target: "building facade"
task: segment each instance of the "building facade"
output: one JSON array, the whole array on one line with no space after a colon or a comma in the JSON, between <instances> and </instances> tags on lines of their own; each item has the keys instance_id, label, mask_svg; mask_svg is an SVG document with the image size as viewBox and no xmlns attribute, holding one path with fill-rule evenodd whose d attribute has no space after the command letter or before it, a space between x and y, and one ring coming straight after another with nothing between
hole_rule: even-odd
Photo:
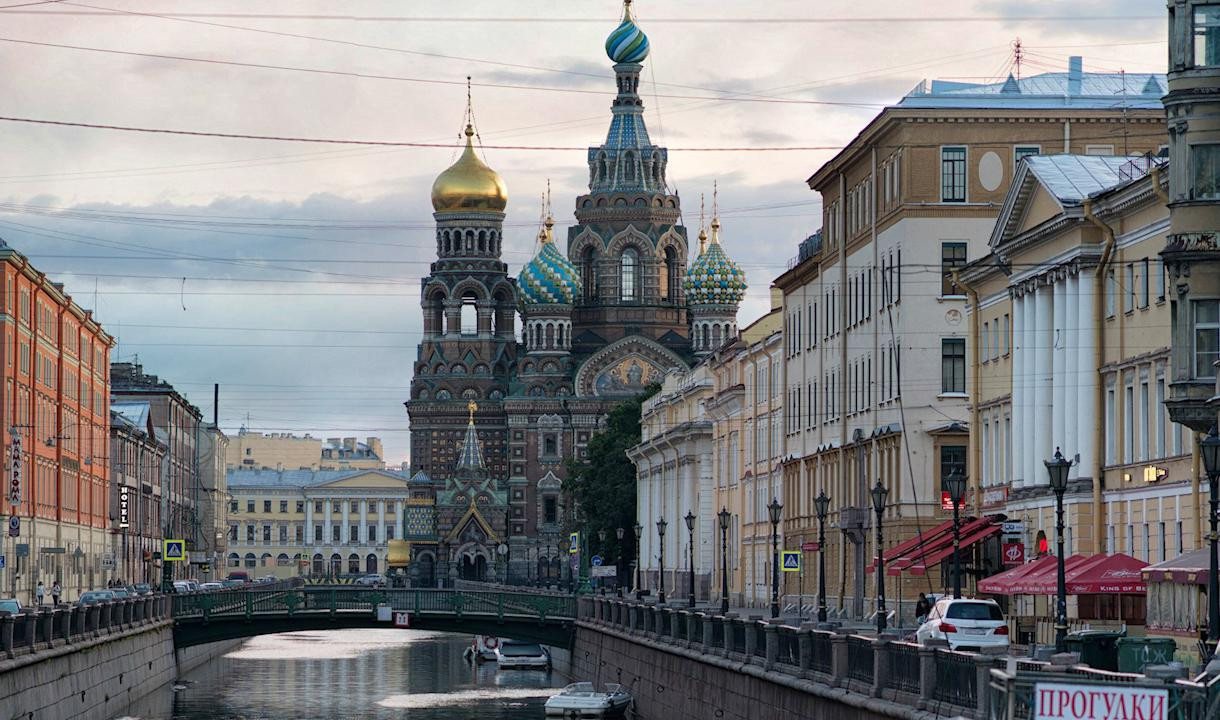
<instances>
[{"instance_id":1,"label":"building facade","mask_svg":"<svg viewBox=\"0 0 1220 720\"><path fill-rule=\"evenodd\" d=\"M227 541L229 535L227 518L229 503L226 462L230 438L214 423L204 423L200 430L198 450L200 488L197 513L199 520L198 545L196 549L197 578L207 580L223 578Z\"/></svg>"},{"instance_id":2,"label":"building facade","mask_svg":"<svg viewBox=\"0 0 1220 720\"><path fill-rule=\"evenodd\" d=\"M583 458L590 438L613 405L662 380L672 368L687 369L697 353L691 339L693 317L709 346L733 325L742 284L718 246L697 273L689 274L687 232L680 222L680 200L667 183L667 150L652 143L643 118L643 101L637 87L649 46L625 2L624 19L606 42L617 86L606 141L587 152L589 191L575 199L575 224L567 230L566 251L557 245L548 208L534 258L513 279L501 257L504 210L509 200L504 182L475 152L472 116L468 115L465 149L457 162L436 178L432 192L438 255L421 287L424 336L418 347L407 410L410 418L412 468L430 478L440 495L455 476L469 421L467 403L477 403L474 425L490 487L506 493L507 580L522 583L559 564L558 546L578 520L562 489L569 460ZM685 284L714 276L723 293L708 291L695 298ZM517 340L516 312L522 315L522 342Z\"/></svg>"},{"instance_id":3,"label":"building facade","mask_svg":"<svg viewBox=\"0 0 1220 720\"><path fill-rule=\"evenodd\" d=\"M107 580L120 579L130 583L142 582L157 585L161 579L153 554L162 551L164 537L162 520L163 488L161 478L168 447L163 434L159 433L152 421L151 406L146 402L111 403L110 453L113 482L110 489L113 541L109 556L103 562Z\"/></svg>"},{"instance_id":4,"label":"building facade","mask_svg":"<svg viewBox=\"0 0 1220 720\"><path fill-rule=\"evenodd\" d=\"M69 600L104 577L102 563L110 548L109 527L109 353L114 341L87 310L78 305L60 284L55 283L13 248L0 240L2 327L5 341L0 346L5 381L0 392L0 423L6 450L4 496L0 503L0 513L10 520L3 547L7 560L2 577L3 592L28 602L37 583L60 582Z\"/></svg>"},{"instance_id":5,"label":"building facade","mask_svg":"<svg viewBox=\"0 0 1220 720\"><path fill-rule=\"evenodd\" d=\"M822 489L832 498L827 543L828 581L850 614L861 616L873 591L868 571L877 552L869 490L878 477L889 490L885 519L887 547L944 521L941 482L956 467L966 471L971 403L966 288L953 280L952 272L987 253L986 243L1021 157L1065 152L1092 155L1156 152L1163 143L1162 76L1084 73L1080 58L1072 58L1067 73L1049 73L992 84L926 82L870 122L848 146L809 178L808 185L822 197L825 218L817 247L804 252L775 283L785 294L785 387L791 403L786 431L790 508L784 519L789 544L806 541L818 532L812 499ZM917 589L927 592L944 586L940 578L907 586L905 575L894 595L909 599ZM983 574L986 548L967 570Z\"/></svg>"},{"instance_id":6,"label":"building facade","mask_svg":"<svg viewBox=\"0 0 1220 720\"><path fill-rule=\"evenodd\" d=\"M408 477L404 473L381 470L308 471L269 471L236 469L228 471L226 480L228 489L226 572L239 569L258 577L269 575L283 578L304 575L332 577L386 572L387 541L407 537L410 518Z\"/></svg>"},{"instance_id":7,"label":"building facade","mask_svg":"<svg viewBox=\"0 0 1220 720\"><path fill-rule=\"evenodd\" d=\"M301 437L288 433L265 433L252 432L243 427L235 437L229 439L225 463L228 469L297 470L329 470L384 469L382 442L378 437L369 437L362 443L354 437L319 439L307 434Z\"/></svg>"}]
</instances>

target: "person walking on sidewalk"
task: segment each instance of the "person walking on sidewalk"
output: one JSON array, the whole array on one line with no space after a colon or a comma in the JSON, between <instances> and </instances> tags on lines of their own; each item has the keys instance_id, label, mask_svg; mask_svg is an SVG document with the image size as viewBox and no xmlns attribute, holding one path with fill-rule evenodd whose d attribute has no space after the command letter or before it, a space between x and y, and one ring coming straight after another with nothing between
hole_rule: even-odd
<instances>
[{"instance_id":1,"label":"person walking on sidewalk","mask_svg":"<svg viewBox=\"0 0 1220 720\"><path fill-rule=\"evenodd\" d=\"M44 604L46 591L43 584L40 580L36 585L35 592L36 605L41 608Z\"/></svg>"},{"instance_id":2,"label":"person walking on sidewalk","mask_svg":"<svg viewBox=\"0 0 1220 720\"><path fill-rule=\"evenodd\" d=\"M53 584L51 590L52 599L55 606L59 606L62 592L61 585L57 579Z\"/></svg>"}]
</instances>

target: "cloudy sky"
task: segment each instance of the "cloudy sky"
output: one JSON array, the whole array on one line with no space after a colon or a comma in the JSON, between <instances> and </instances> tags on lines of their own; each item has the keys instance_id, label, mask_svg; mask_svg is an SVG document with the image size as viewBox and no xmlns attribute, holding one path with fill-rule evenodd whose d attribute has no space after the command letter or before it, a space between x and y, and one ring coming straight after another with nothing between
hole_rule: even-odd
<instances>
[{"instance_id":1,"label":"cloudy sky","mask_svg":"<svg viewBox=\"0 0 1220 720\"><path fill-rule=\"evenodd\" d=\"M433 253L430 183L456 156L454 148L345 145L159 134L14 122L15 118L231 134L412 143L456 143L465 105L465 76L472 76L479 135L486 146L485 159L503 175L510 191L505 258L514 274L532 253L541 194L550 178L559 224L570 224L572 202L588 178L582 148L603 140L614 86L602 45L621 9L615 0L535 1L100 0L47 2L0 1L0 230L0 236L61 283L119 339L115 359L139 359L148 370L172 381L210 415L212 382L221 383L220 421L224 429L383 437L389 462L407 460L405 400L420 327L417 289ZM777 0L735 3L683 0L636 0L636 16L653 43L641 88L654 141L671 147L669 178L684 201L685 223L697 226L699 198L718 179L725 248L748 270L751 289L741 315L743 325L766 311L768 286L804 237L819 228L820 203L801 182L880 110L925 78L997 81L1013 69L1012 43L1019 37L1026 52L1021 74L1064 70L1069 55L1082 54L1086 71L1164 72L1165 4L1156 0L924 0ZM824 150L704 152L694 148L816 147Z\"/></svg>"}]
</instances>

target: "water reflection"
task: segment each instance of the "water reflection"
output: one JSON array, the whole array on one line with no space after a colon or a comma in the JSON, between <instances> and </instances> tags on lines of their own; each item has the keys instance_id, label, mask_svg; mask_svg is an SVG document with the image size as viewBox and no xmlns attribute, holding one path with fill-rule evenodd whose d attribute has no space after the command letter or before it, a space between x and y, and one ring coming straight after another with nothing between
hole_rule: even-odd
<instances>
[{"instance_id":1,"label":"water reflection","mask_svg":"<svg viewBox=\"0 0 1220 720\"><path fill-rule=\"evenodd\" d=\"M234 652L181 678L179 691L165 689L132 709L127 715L144 719L218 720L233 718L264 718L272 720L407 718L422 720L539 720L545 700L567 681L556 672L498 671L494 663L473 667L461 658L469 637L387 629L292 633L254 638Z\"/></svg>"}]
</instances>

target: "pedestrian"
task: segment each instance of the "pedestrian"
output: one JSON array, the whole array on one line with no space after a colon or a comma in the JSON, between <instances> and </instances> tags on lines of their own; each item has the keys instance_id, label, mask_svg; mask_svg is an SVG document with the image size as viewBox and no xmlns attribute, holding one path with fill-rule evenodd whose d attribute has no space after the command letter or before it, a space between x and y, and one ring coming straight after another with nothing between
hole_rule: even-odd
<instances>
[{"instance_id":1,"label":"pedestrian","mask_svg":"<svg viewBox=\"0 0 1220 720\"><path fill-rule=\"evenodd\" d=\"M62 589L58 579L52 584L51 593L54 605L57 606L60 604L60 598L62 594Z\"/></svg>"},{"instance_id":2,"label":"pedestrian","mask_svg":"<svg viewBox=\"0 0 1220 720\"><path fill-rule=\"evenodd\" d=\"M925 594L921 592L917 601L915 609L916 619L916 623L921 626L926 620L927 616L931 610L931 605Z\"/></svg>"},{"instance_id":3,"label":"pedestrian","mask_svg":"<svg viewBox=\"0 0 1220 720\"><path fill-rule=\"evenodd\" d=\"M42 582L39 580L35 589L36 605L40 607L44 605L45 595L45 588Z\"/></svg>"}]
</instances>

